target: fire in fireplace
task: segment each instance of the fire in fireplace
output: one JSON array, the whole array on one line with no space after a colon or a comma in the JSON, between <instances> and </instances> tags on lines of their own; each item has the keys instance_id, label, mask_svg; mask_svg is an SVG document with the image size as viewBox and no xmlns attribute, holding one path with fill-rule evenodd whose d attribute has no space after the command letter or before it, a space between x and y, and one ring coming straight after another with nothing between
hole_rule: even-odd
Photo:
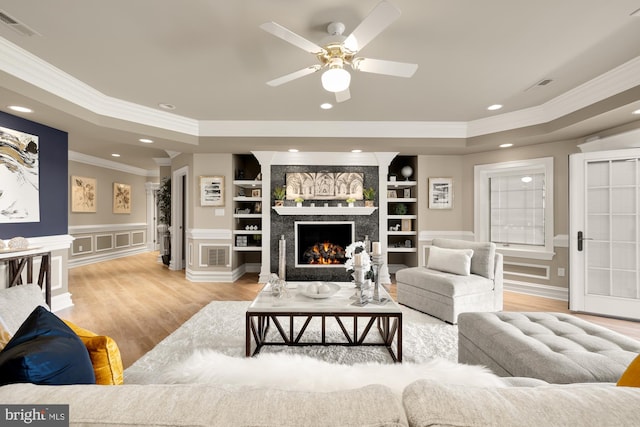
<instances>
[{"instance_id":1,"label":"fire in fireplace","mask_svg":"<svg viewBox=\"0 0 640 427\"><path fill-rule=\"evenodd\" d=\"M321 243L317 243L304 250L302 262L306 264L344 264L345 260L345 251L342 246L328 242Z\"/></svg>"},{"instance_id":2,"label":"fire in fireplace","mask_svg":"<svg viewBox=\"0 0 640 427\"><path fill-rule=\"evenodd\" d=\"M354 222L350 221L299 221L295 223L295 241L296 267L341 267L345 262L345 248L354 240Z\"/></svg>"}]
</instances>

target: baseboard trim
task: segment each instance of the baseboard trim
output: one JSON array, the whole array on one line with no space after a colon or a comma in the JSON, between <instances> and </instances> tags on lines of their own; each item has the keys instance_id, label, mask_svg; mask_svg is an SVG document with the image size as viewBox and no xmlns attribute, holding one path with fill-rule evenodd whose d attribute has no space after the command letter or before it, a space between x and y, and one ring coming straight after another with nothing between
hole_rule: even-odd
<instances>
[{"instance_id":1,"label":"baseboard trim","mask_svg":"<svg viewBox=\"0 0 640 427\"><path fill-rule=\"evenodd\" d=\"M233 283L239 276L240 278L243 273L237 276L237 272L242 269L241 268L231 271L196 271L188 269L186 271L185 278L192 282L210 282L229 283Z\"/></svg>"},{"instance_id":2,"label":"baseboard trim","mask_svg":"<svg viewBox=\"0 0 640 427\"><path fill-rule=\"evenodd\" d=\"M568 289L554 286L508 280L504 280L503 287L504 285L504 290L517 293L528 295L541 297L563 301L568 301Z\"/></svg>"},{"instance_id":3,"label":"baseboard trim","mask_svg":"<svg viewBox=\"0 0 640 427\"><path fill-rule=\"evenodd\" d=\"M68 262L68 269L92 264L105 261L114 260L120 258L149 252L148 248L146 246L137 247L119 251L106 253L95 255L79 258L70 259Z\"/></svg>"},{"instance_id":4,"label":"baseboard trim","mask_svg":"<svg viewBox=\"0 0 640 427\"><path fill-rule=\"evenodd\" d=\"M73 307L74 305L69 292L66 292L58 295L52 296L51 305L51 311L56 312L68 308Z\"/></svg>"}]
</instances>

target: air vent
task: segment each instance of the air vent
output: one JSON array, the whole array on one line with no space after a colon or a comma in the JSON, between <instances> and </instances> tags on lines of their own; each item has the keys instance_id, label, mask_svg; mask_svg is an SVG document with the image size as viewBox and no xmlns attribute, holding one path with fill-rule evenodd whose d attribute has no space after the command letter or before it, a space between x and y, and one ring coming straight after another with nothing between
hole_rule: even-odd
<instances>
[{"instance_id":1,"label":"air vent","mask_svg":"<svg viewBox=\"0 0 640 427\"><path fill-rule=\"evenodd\" d=\"M207 248L207 265L212 266L225 267L228 263L227 258L228 260L228 247L211 247Z\"/></svg>"},{"instance_id":2,"label":"air vent","mask_svg":"<svg viewBox=\"0 0 640 427\"><path fill-rule=\"evenodd\" d=\"M551 83L554 80L547 78L539 81L525 90L526 91L546 86Z\"/></svg>"},{"instance_id":3,"label":"air vent","mask_svg":"<svg viewBox=\"0 0 640 427\"><path fill-rule=\"evenodd\" d=\"M25 25L9 15L5 11L0 10L0 21L16 32L24 36L30 37L36 35L40 35L39 33Z\"/></svg>"}]
</instances>

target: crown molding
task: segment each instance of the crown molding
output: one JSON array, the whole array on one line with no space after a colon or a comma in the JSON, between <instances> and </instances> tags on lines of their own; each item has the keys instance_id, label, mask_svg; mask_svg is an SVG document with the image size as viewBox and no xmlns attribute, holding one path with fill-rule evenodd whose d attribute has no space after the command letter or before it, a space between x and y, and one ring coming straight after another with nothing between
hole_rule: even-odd
<instances>
[{"instance_id":1,"label":"crown molding","mask_svg":"<svg viewBox=\"0 0 640 427\"><path fill-rule=\"evenodd\" d=\"M325 138L329 137L360 138L465 138L467 134L467 123L460 122L376 121L201 121L200 136L213 137L237 136L246 137L312 137Z\"/></svg>"},{"instance_id":2,"label":"crown molding","mask_svg":"<svg viewBox=\"0 0 640 427\"><path fill-rule=\"evenodd\" d=\"M546 123L574 112L600 101L640 85L640 56L639 56L585 83L558 96L539 106L507 113L492 117L475 120L468 123L469 132L467 137L473 137Z\"/></svg>"},{"instance_id":3,"label":"crown molding","mask_svg":"<svg viewBox=\"0 0 640 427\"><path fill-rule=\"evenodd\" d=\"M68 151L68 160L114 170L146 177L155 177L159 176L159 171L155 170L148 170L111 161L80 153L73 151Z\"/></svg>"},{"instance_id":4,"label":"crown molding","mask_svg":"<svg viewBox=\"0 0 640 427\"><path fill-rule=\"evenodd\" d=\"M640 85L640 56L633 59L541 105L468 122L439 122L399 121L395 122L363 121L358 122L350 121L319 122L313 121L229 121L204 120L200 121L110 97L93 88L5 39L0 37L1 70L39 88L99 115L199 137L222 137L227 136L250 137L339 137L404 138L468 138L546 123L634 87Z\"/></svg>"},{"instance_id":5,"label":"crown molding","mask_svg":"<svg viewBox=\"0 0 640 427\"><path fill-rule=\"evenodd\" d=\"M99 115L124 120L191 135L198 135L198 121L177 115L114 98L106 95L23 49L0 36L0 55L3 59L0 66L3 71L39 88Z\"/></svg>"}]
</instances>

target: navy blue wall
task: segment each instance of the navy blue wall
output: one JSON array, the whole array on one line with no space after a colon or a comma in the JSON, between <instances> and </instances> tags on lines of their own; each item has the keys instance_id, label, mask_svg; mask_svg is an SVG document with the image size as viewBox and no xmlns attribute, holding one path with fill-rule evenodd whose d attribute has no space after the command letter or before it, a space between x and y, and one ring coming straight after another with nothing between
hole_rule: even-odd
<instances>
[{"instance_id":1,"label":"navy blue wall","mask_svg":"<svg viewBox=\"0 0 640 427\"><path fill-rule=\"evenodd\" d=\"M39 172L40 222L7 224L0 224L0 238L7 239L18 236L31 237L68 234L68 133L8 114L0 112L0 126L39 136Z\"/></svg>"}]
</instances>

